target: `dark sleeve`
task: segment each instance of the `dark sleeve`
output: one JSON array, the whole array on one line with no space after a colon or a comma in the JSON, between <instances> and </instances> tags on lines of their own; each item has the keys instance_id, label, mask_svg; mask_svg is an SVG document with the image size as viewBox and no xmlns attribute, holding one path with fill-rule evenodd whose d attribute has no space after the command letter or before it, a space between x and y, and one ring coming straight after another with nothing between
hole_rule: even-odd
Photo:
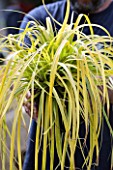
<instances>
[{"instance_id":1,"label":"dark sleeve","mask_svg":"<svg viewBox=\"0 0 113 170\"><path fill-rule=\"evenodd\" d=\"M19 30L20 33L23 32L29 22L32 21L36 21L34 22L40 23L44 25L46 25L46 20L47 14L43 6L42 6L35 8L32 10L27 14L25 16L23 19L23 20L20 26L20 32ZM24 42L29 48L31 44L31 42L28 34L26 34L26 36L24 38ZM32 26L33 24L33 22L32 23L31 25L31 22L29 26Z\"/></svg>"},{"instance_id":2,"label":"dark sleeve","mask_svg":"<svg viewBox=\"0 0 113 170\"><path fill-rule=\"evenodd\" d=\"M58 30L60 29L60 25L58 24L54 21L53 20L50 16L51 13L51 16L61 24L62 22L63 24L64 14L65 10L66 2L65 0L62 1L59 1L54 3L48 4L47 3L46 7L49 12L50 13L48 13L43 5L40 6L35 8L32 10L27 14L25 16L22 22L20 27L20 31L19 31L20 33L23 32L26 27L27 23L31 21L34 21L43 25L46 27L46 18L49 17L50 17L53 27L54 28L56 29L54 30ZM30 39L26 33L26 36L24 37L24 41L27 46L30 47L31 44ZM32 23L33 25L33 22Z\"/></svg>"},{"instance_id":3,"label":"dark sleeve","mask_svg":"<svg viewBox=\"0 0 113 170\"><path fill-rule=\"evenodd\" d=\"M25 28L27 23L30 21L37 21L42 24L46 26L46 18L48 17L52 18L50 16L43 5L42 5L38 7L37 7L32 10L26 15L25 16L21 25L21 29L20 32ZM56 20L60 23L63 23L64 17L65 15L66 1L64 0L56 2L55 3L47 4L46 7L49 12L55 20ZM58 30L61 27L58 25L51 19L51 20L53 24L53 21L56 26Z\"/></svg>"},{"instance_id":4,"label":"dark sleeve","mask_svg":"<svg viewBox=\"0 0 113 170\"><path fill-rule=\"evenodd\" d=\"M28 140L26 153L23 166L23 170L33 170L34 169L35 155L35 144L36 134L36 130L37 124L35 120L32 120L32 123L30 131Z\"/></svg>"},{"instance_id":5,"label":"dark sleeve","mask_svg":"<svg viewBox=\"0 0 113 170\"><path fill-rule=\"evenodd\" d=\"M13 8L11 12L7 12L7 16L6 14L5 19L6 27L10 27L8 28L7 29L6 35L7 33L7 35L10 34L16 34L20 31L17 29L15 29L20 27L20 24L23 18L23 14L22 14L18 12L13 12Z\"/></svg>"}]
</instances>

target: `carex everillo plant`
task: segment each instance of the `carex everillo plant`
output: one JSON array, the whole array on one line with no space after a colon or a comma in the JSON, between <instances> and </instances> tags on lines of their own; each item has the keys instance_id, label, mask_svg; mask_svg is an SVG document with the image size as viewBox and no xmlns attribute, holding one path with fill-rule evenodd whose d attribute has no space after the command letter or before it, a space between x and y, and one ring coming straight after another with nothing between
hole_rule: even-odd
<instances>
[{"instance_id":1,"label":"carex everillo plant","mask_svg":"<svg viewBox=\"0 0 113 170\"><path fill-rule=\"evenodd\" d=\"M23 121L22 110L22 106L27 92L30 91L31 95L31 117L29 126L30 126L33 114L33 106L35 101L38 111L36 139L35 158L35 170L38 170L38 155L40 148L43 150L42 159L42 170L46 170L46 166L47 156L46 158L47 146L49 149L50 155L50 169L64 169L65 165L65 160L67 156L70 163L70 170L75 169L76 163L74 159L77 147L79 147L84 159L84 165L90 170L92 163L94 151L96 151L97 164L98 163L99 153L99 144L98 140L102 124L102 119L104 115L112 134L112 131L107 116L109 116L109 105L108 88L112 88L112 81L109 77L113 75L113 63L112 59L113 53L112 43L113 39L109 34L106 29L98 25L91 24L87 16L85 15L80 15L74 23L67 24L70 6L69 0L67 0L67 10L63 25L61 25L61 29L57 32L55 32L52 26L50 18L46 18L46 27L34 21L30 21L22 32L17 35L9 35L6 37L1 38L0 50L5 52L7 50L11 52L11 59L7 60L5 65L0 67L0 134L2 166L4 170L7 150L5 141L6 133L10 136L11 143L9 160L10 158L10 170L13 170L14 154L14 148L16 132L16 127L18 132L17 137L18 161L19 169L22 169L21 159L20 130L21 121ZM15 98L18 104L15 109L15 112L12 131L10 134L5 120L6 114ZM99 36L94 34L93 30L93 26L99 27L107 33L107 36ZM87 155L84 155L83 149L89 133L90 139L90 148ZM85 132L84 141L83 143L78 132L80 132L81 118L84 123ZM56 147L59 163L56 168L54 166L54 153ZM91 35L85 35L82 31L84 27L89 27ZM82 17L86 18L87 23L80 25L79 24ZM104 108L105 102L107 106L107 112L105 112ZM29 40L25 43L26 38ZM101 91L99 87L103 87Z\"/></svg>"}]
</instances>

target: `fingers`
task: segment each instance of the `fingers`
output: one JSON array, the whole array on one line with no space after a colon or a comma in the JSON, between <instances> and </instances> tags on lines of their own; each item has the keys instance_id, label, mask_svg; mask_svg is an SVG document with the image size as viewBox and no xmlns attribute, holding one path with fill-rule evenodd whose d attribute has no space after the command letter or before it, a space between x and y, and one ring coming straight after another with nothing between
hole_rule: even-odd
<instances>
[{"instance_id":1,"label":"fingers","mask_svg":"<svg viewBox=\"0 0 113 170\"><path fill-rule=\"evenodd\" d=\"M38 112L36 103L34 103L33 112L33 117L36 121L38 117Z\"/></svg>"},{"instance_id":2,"label":"fingers","mask_svg":"<svg viewBox=\"0 0 113 170\"><path fill-rule=\"evenodd\" d=\"M28 93L27 93L25 98L24 101L23 106L26 113L31 117L31 104L30 100L31 98L31 94L29 90ZM37 107L35 102L34 101L33 112L33 118L36 120L38 116L37 111Z\"/></svg>"},{"instance_id":3,"label":"fingers","mask_svg":"<svg viewBox=\"0 0 113 170\"><path fill-rule=\"evenodd\" d=\"M26 95L26 99L30 99L31 98L31 94L29 90Z\"/></svg>"},{"instance_id":4,"label":"fingers","mask_svg":"<svg viewBox=\"0 0 113 170\"><path fill-rule=\"evenodd\" d=\"M25 100L23 104L23 106L25 110L26 113L29 114L30 114L31 110L31 103L26 100Z\"/></svg>"}]
</instances>

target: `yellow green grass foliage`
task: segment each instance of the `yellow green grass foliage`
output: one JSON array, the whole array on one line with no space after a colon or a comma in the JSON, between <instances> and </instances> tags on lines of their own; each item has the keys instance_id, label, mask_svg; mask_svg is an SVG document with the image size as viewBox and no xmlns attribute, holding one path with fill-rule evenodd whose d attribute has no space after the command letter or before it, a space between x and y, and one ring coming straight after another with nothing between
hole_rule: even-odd
<instances>
[{"instance_id":1,"label":"yellow green grass foliage","mask_svg":"<svg viewBox=\"0 0 113 170\"><path fill-rule=\"evenodd\" d=\"M25 29L19 34L1 38L0 51L10 50L12 58L5 62L7 63L0 67L0 137L2 166L4 170L7 150L5 141L6 132L10 137L11 143L9 160L10 158L10 170L13 170L14 150L15 138L17 137L18 160L19 170L22 170L21 160L20 129L20 125L23 120L22 111L22 106L26 95L29 90L31 93L31 112L30 127L33 114L33 108L34 102L36 102L38 113L36 138L35 161L35 170L38 170L38 159L40 147L43 151L42 158L42 170L46 170L47 157L46 153L48 148L50 155L50 170L57 168L63 170L65 166L65 160L67 154L70 164L70 170L74 169L76 165L74 158L76 152L76 148L79 147L82 153L84 160L83 168L85 164L88 170L92 169L91 168L94 151L95 149L96 151L97 164L98 163L99 151L99 145L98 140L102 124L102 117L105 116L108 123L107 114L109 115L109 107L108 88L112 88L112 81L108 78L113 75L113 63L112 59L113 53L113 49L112 45L113 39L105 29L98 25L91 24L87 16L85 15L80 15L74 23L67 24L70 5L68 0L67 3L67 13L64 22L59 31L55 33L49 17L46 20L46 27L34 21L28 23ZM15 98L18 103L15 109L14 121L12 123L13 125L11 134L9 131L5 120L6 114ZM88 133L90 137L90 148L86 157L83 150ZM93 30L93 26L98 27L107 33L107 36L99 36L94 34ZM84 141L83 143L80 137L80 133L81 117L85 125L85 132ZM56 148L59 161L58 167L54 167L54 156L55 148ZM86 36L82 31L84 27L89 27L91 34ZM78 25L82 17L86 17L86 23L82 25ZM107 111L103 113L105 102L107 105ZM26 35L30 42L30 46L25 41ZM103 91L100 90L99 86L103 86ZM18 134L16 137L16 127L18 130ZM102 48L97 48L100 44ZM12 90L9 88L13 86Z\"/></svg>"}]
</instances>

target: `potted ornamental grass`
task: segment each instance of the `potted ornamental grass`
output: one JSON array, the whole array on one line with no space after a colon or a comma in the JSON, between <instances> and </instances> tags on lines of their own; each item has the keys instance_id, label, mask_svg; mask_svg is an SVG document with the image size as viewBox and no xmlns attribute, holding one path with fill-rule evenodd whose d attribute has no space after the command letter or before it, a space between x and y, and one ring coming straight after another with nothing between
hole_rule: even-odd
<instances>
[{"instance_id":1,"label":"potted ornamental grass","mask_svg":"<svg viewBox=\"0 0 113 170\"><path fill-rule=\"evenodd\" d=\"M1 151L2 167L5 168L5 163L7 150L6 143L6 133L10 136L11 145L9 158L10 162L10 170L13 170L15 138L17 138L18 162L19 170L22 170L20 136L20 127L23 120L22 112L22 108L26 95L30 90L31 96L31 116L29 126L30 127L33 115L33 110L34 102L36 103L38 112L35 155L35 170L38 170L38 155L41 143L43 151L42 158L42 170L46 170L46 166L47 158L46 154L47 150L47 146L49 146L50 158L50 170L54 169L54 153L56 148L59 163L56 168L57 170L60 166L62 170L64 170L66 157L67 153L70 164L70 170L74 169L76 165L74 158L76 152L77 144L78 143L84 159L84 165L90 170L91 168L93 158L94 150L96 150L97 163L98 163L99 153L99 143L98 141L102 124L102 118L105 117L109 127L111 134L113 134L108 120L109 112L109 104L108 88L112 89L113 87L112 81L110 77L113 75L113 60L112 62L113 50L112 45L113 39L107 31L106 29L98 25L91 24L87 16L85 15L79 15L75 23L67 24L69 14L70 4L68 0L67 1L67 8L65 18L60 30L57 32L54 31L50 18L46 18L46 27L34 21L28 23L25 29L21 33L14 35L9 35L0 39L0 51L4 52L9 51L11 57L5 61L4 65L0 66L0 121ZM84 141L87 140L88 132L90 137L90 148L86 157L84 154L83 149L83 144L78 133L80 132L81 116L85 126L85 134ZM15 99L18 103L15 109L14 121L12 123L12 131L10 134L6 122L6 114ZM99 27L108 34L104 36L95 35L93 31L93 26ZM90 35L85 35L81 30L85 27L89 27L90 31ZM87 23L80 25L79 24L82 17L86 17ZM104 108L105 102L107 106L106 111ZM26 36L29 42L25 42ZM63 129L63 139L62 136L62 127ZM16 130L17 128L17 136L16 134Z\"/></svg>"}]
</instances>

